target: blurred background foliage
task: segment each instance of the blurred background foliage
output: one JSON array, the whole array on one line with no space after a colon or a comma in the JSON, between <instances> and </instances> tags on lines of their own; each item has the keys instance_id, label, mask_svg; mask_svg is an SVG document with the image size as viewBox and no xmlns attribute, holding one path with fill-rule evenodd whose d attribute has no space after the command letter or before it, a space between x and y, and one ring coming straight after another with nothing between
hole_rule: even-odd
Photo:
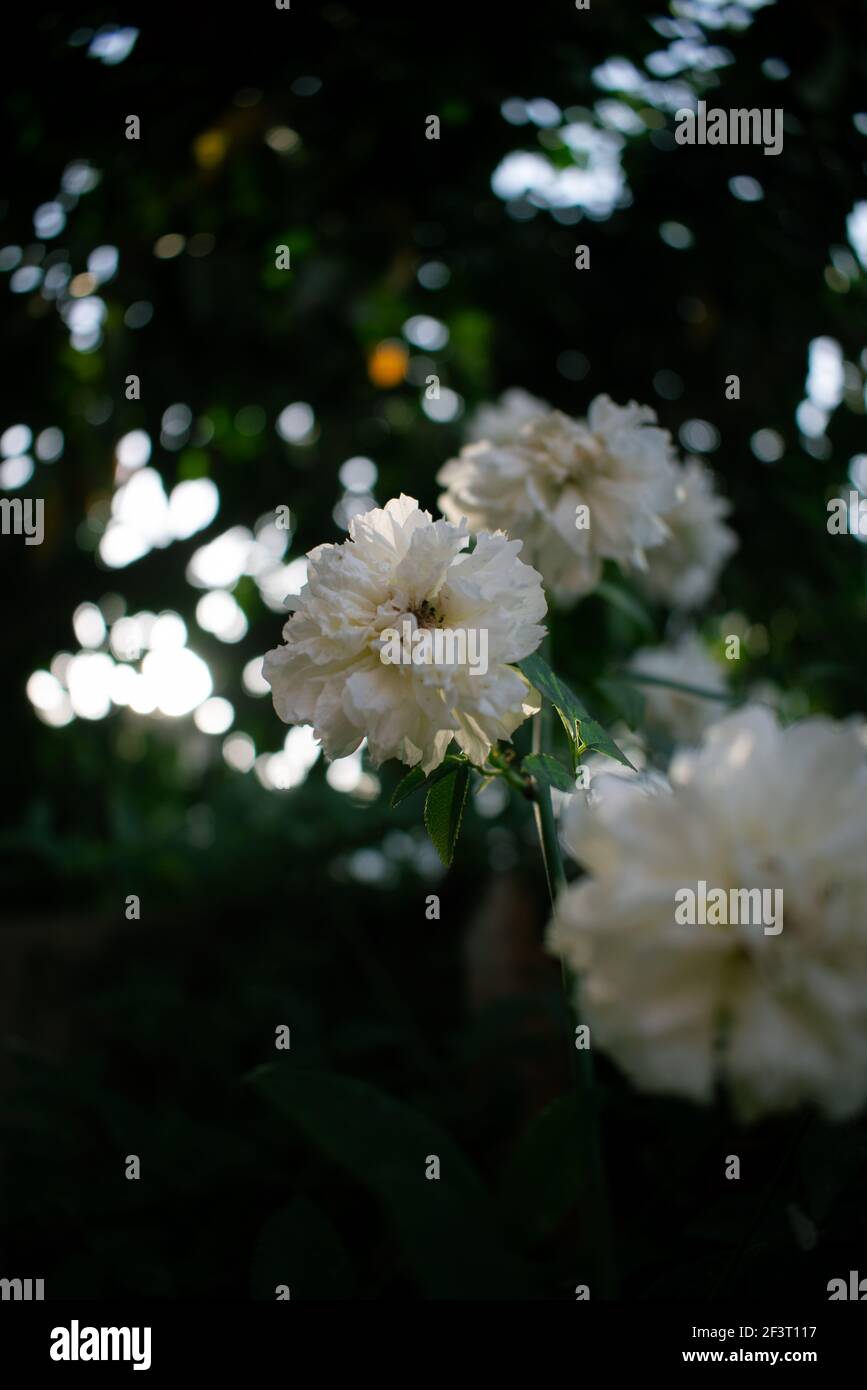
<instances>
[{"instance_id":1,"label":"blurred background foliage","mask_svg":"<svg viewBox=\"0 0 867 1390\"><path fill-rule=\"evenodd\" d=\"M867 334L867 234L859 207L867 164L867 64L861 3L594 0L590 12L546 0L527 9L296 3L285 13L261 2L238 13L35 6L6 27L4 175L0 195L4 362L2 495L45 498L45 543L2 536L4 765L0 1273L47 1277L49 1296L270 1297L281 1283L297 1298L570 1297L587 1269L576 1149L557 967L540 952L546 895L526 805L474 804L447 877L422 836L418 801L387 809L399 770L348 762L330 782L309 744L286 737L256 679L255 660L279 640L282 595L297 585L306 550L342 538L351 511L407 490L435 510L437 468L458 449L473 408L516 384L578 415L598 392L654 404L662 424L714 467L742 544L702 622L706 639L745 635L737 683L773 682L788 713L865 710L865 556L857 539L827 535L826 501L861 483ZM864 1129L793 1118L742 1133L723 1114L638 1096L604 1063L600 1073L625 1298L792 1294L823 1299L826 1280L849 1269L865 1229ZM618 713L597 683L636 648L671 633L670 621L613 576L621 601L597 595L552 621L557 665L603 718ZM109 697L130 692L154 614L178 614L202 666L184 668L206 715L143 713ZM785 148L676 146L673 114L693 93L720 107L783 107ZM723 1182L727 1153L742 1155L742 1183ZM424 1182L424 1158L441 1156L442 1182ZM124 1157L141 1155L142 1181L124 1180ZM274 1052L277 1025L291 1027L291 1051ZM111 625L130 617L132 657ZM573 268L579 243L591 246L591 271ZM141 921L125 919L126 895L141 896ZM728 374L740 376L741 400L724 399ZM290 532L272 526L277 507L291 509ZM428 894L441 895L440 920L425 918ZM278 245L290 247L291 271L275 268ZM140 117L141 139L124 138L128 115ZM440 140L424 138L428 115L440 117ZM429 373L441 379L439 401L424 396ZM213 588L235 602L199 608Z\"/></svg>"}]
</instances>

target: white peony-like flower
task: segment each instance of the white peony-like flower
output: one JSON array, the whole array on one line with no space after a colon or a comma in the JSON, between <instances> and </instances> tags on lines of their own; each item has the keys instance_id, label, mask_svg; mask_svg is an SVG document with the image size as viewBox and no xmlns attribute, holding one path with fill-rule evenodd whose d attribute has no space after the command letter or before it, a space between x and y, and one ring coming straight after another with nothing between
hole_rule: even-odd
<instances>
[{"instance_id":1,"label":"white peony-like flower","mask_svg":"<svg viewBox=\"0 0 867 1390\"><path fill-rule=\"evenodd\" d=\"M647 570L642 578L643 585L649 595L676 609L689 610L703 605L714 591L722 568L739 545L736 535L723 520L731 511L730 503L715 493L712 473L700 460L691 457L680 469L677 486L677 505L665 518L671 534L666 542L649 553Z\"/></svg>"},{"instance_id":2,"label":"white peony-like flower","mask_svg":"<svg viewBox=\"0 0 867 1390\"><path fill-rule=\"evenodd\" d=\"M591 591L600 580L605 559L613 559L625 568L644 569L646 551L663 543L670 533L662 517L674 506L677 476L669 432L654 426L655 412L635 403L619 407L604 395L592 401L586 421L577 421L556 410L527 419L513 440L501 443L487 439L465 446L458 457L446 463L437 477L446 490L438 501L443 514L454 521L465 517L472 528L502 529L525 542L529 559L538 566L553 595L565 603Z\"/></svg>"},{"instance_id":3,"label":"white peony-like flower","mask_svg":"<svg viewBox=\"0 0 867 1390\"><path fill-rule=\"evenodd\" d=\"M497 445L510 444L518 438L523 426L544 415L551 413L552 407L546 402L519 388L510 388L503 393L498 402L482 404L475 412L468 425L467 436L472 441L484 440Z\"/></svg>"},{"instance_id":4,"label":"white peony-like flower","mask_svg":"<svg viewBox=\"0 0 867 1390\"><path fill-rule=\"evenodd\" d=\"M726 695L727 687L725 673L695 632L686 632L676 643L638 650L629 661L628 668L637 673ZM728 702L724 699L717 701L649 683L641 683L638 687L646 701L646 724L682 743L693 743L698 741L703 731L723 713Z\"/></svg>"},{"instance_id":5,"label":"white peony-like flower","mask_svg":"<svg viewBox=\"0 0 867 1390\"><path fill-rule=\"evenodd\" d=\"M593 1044L609 1053L640 1088L710 1102L717 1084L725 1086L742 1120L810 1102L835 1119L851 1115L867 1101L867 758L854 729L824 718L809 718L782 729L771 712L752 705L712 726L700 749L676 755L670 767L671 791L655 792L639 779L611 779L593 807L577 795L566 818L564 838L589 876L563 891L548 938L549 948L582 974L578 992ZM783 931L770 935L757 925L680 925L675 918L675 893L703 881L711 888L783 890Z\"/></svg>"},{"instance_id":6,"label":"white peony-like flower","mask_svg":"<svg viewBox=\"0 0 867 1390\"><path fill-rule=\"evenodd\" d=\"M546 603L539 573L519 559L521 544L501 534L480 534L472 552L468 554L469 528L433 518L411 498L404 495L351 520L348 542L322 545L310 552L307 582L282 633L286 644L266 654L262 673L271 686L276 712L287 723L311 724L331 760L350 755L366 736L374 764L393 757L429 772L441 763L453 739L474 764L483 764L495 740L507 738L539 705L539 696L512 664L532 653L543 639ZM461 634L470 651L484 647L485 663L455 659L455 650L428 664L412 664L417 634L423 630L433 637L437 629ZM385 661L397 632L402 659Z\"/></svg>"}]
</instances>

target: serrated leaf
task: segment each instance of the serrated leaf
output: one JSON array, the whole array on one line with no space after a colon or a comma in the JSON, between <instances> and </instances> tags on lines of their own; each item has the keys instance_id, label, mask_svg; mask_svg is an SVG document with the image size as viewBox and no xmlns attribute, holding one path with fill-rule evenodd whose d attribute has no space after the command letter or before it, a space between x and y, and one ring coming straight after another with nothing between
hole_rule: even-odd
<instances>
[{"instance_id":1,"label":"serrated leaf","mask_svg":"<svg viewBox=\"0 0 867 1390\"><path fill-rule=\"evenodd\" d=\"M422 787L427 779L425 773L418 767L414 767L400 782L393 793L390 803L391 810L395 808L404 800Z\"/></svg>"},{"instance_id":2,"label":"serrated leaf","mask_svg":"<svg viewBox=\"0 0 867 1390\"><path fill-rule=\"evenodd\" d=\"M557 711L571 741L579 748L583 744L591 750L609 757L634 770L630 761L602 726L589 715L582 702L538 654L534 653L519 663L519 668L528 680L547 698Z\"/></svg>"},{"instance_id":3,"label":"serrated leaf","mask_svg":"<svg viewBox=\"0 0 867 1390\"><path fill-rule=\"evenodd\" d=\"M430 786L437 782L468 761L464 756L447 755L443 763L430 774L426 776L420 767L412 768L408 774L401 780L394 792L390 804L392 810L404 800L426 785Z\"/></svg>"},{"instance_id":4,"label":"serrated leaf","mask_svg":"<svg viewBox=\"0 0 867 1390\"><path fill-rule=\"evenodd\" d=\"M469 768L465 765L455 768L430 786L425 803L424 822L429 835L442 861L447 867L451 864L461 824L469 782Z\"/></svg>"},{"instance_id":5,"label":"serrated leaf","mask_svg":"<svg viewBox=\"0 0 867 1390\"><path fill-rule=\"evenodd\" d=\"M591 751L609 757L636 772L635 767L603 727L594 719L587 717L580 724L580 736Z\"/></svg>"},{"instance_id":6,"label":"serrated leaf","mask_svg":"<svg viewBox=\"0 0 867 1390\"><path fill-rule=\"evenodd\" d=\"M434 1298L522 1298L530 1293L530 1277L521 1260L509 1249L496 1207L472 1165L446 1132L424 1114L361 1081L324 1072L270 1065L258 1068L251 1079L258 1094L296 1127L312 1147L376 1197L402 1250L404 1259L427 1295ZM439 1180L429 1182L424 1175L430 1156L439 1158Z\"/></svg>"},{"instance_id":7,"label":"serrated leaf","mask_svg":"<svg viewBox=\"0 0 867 1390\"><path fill-rule=\"evenodd\" d=\"M567 792L573 792L575 788L575 781L569 770L555 758L548 754L532 754L524 758L522 765L522 771L550 787Z\"/></svg>"}]
</instances>

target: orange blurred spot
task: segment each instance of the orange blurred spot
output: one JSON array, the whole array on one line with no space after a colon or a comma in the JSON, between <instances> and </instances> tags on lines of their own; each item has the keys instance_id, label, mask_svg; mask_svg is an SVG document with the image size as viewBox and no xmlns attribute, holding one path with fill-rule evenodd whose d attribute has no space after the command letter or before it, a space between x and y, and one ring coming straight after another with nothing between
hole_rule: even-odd
<instances>
[{"instance_id":1,"label":"orange blurred spot","mask_svg":"<svg viewBox=\"0 0 867 1390\"><path fill-rule=\"evenodd\" d=\"M72 297L84 297L93 294L97 287L97 281L95 277L88 273L84 272L77 275L72 279L69 285L69 292Z\"/></svg>"},{"instance_id":2,"label":"orange blurred spot","mask_svg":"<svg viewBox=\"0 0 867 1390\"><path fill-rule=\"evenodd\" d=\"M226 155L228 144L225 134L219 130L209 130L197 136L193 143L193 151L195 159L200 168L207 169L213 168L220 164Z\"/></svg>"},{"instance_id":3,"label":"orange blurred spot","mask_svg":"<svg viewBox=\"0 0 867 1390\"><path fill-rule=\"evenodd\" d=\"M394 340L385 340L378 344L368 359L368 375L373 384L382 389L394 388L404 379L409 361L408 352L401 342Z\"/></svg>"}]
</instances>

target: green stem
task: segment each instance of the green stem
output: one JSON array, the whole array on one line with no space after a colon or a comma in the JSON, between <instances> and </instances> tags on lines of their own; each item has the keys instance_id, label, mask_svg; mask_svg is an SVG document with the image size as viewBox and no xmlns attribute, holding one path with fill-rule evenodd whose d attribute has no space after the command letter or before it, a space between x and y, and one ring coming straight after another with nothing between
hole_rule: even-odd
<instances>
[{"instance_id":1,"label":"green stem","mask_svg":"<svg viewBox=\"0 0 867 1390\"><path fill-rule=\"evenodd\" d=\"M590 1293L605 1298L615 1296L617 1282L610 1229L608 1191L602 1152L593 1062L590 1048L578 1049L574 1046L575 1034L570 1035L570 1069L577 1097L581 1148L587 1180L584 1198L586 1227L593 1256L594 1270ZM537 781L534 811L553 915L557 914L557 901L566 883L550 789ZM545 700L533 726L532 752L537 754L545 751L550 741L551 706ZM574 1027L580 1024L575 994L575 980L561 956L561 975L567 1018ZM548 645L551 639L546 639L543 654L548 661Z\"/></svg>"},{"instance_id":2,"label":"green stem","mask_svg":"<svg viewBox=\"0 0 867 1390\"><path fill-rule=\"evenodd\" d=\"M550 790L547 785L538 781L534 803L534 812L552 908L555 907L557 897L566 884ZM544 751L550 722L550 706L545 702L533 727L532 753L538 754Z\"/></svg>"},{"instance_id":3,"label":"green stem","mask_svg":"<svg viewBox=\"0 0 867 1390\"><path fill-rule=\"evenodd\" d=\"M625 682L649 685L672 690L721 703L736 704L743 701L742 695L728 691L715 691L687 683L629 670L617 672L617 679Z\"/></svg>"},{"instance_id":4,"label":"green stem","mask_svg":"<svg viewBox=\"0 0 867 1390\"><path fill-rule=\"evenodd\" d=\"M502 778L518 791L524 794L528 785L527 780L516 770L507 763L495 746L491 751L488 762L480 770L484 776L497 777Z\"/></svg>"}]
</instances>

